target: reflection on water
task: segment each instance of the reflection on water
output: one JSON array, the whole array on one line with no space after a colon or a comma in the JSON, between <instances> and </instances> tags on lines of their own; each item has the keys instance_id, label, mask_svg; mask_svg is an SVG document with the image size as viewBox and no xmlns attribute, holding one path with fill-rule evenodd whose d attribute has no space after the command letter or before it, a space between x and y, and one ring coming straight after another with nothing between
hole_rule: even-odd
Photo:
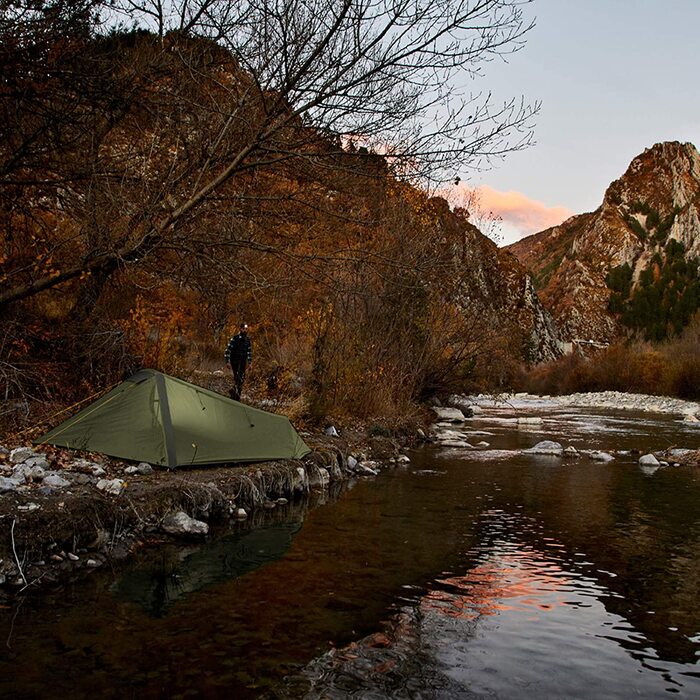
<instances>
[{"instance_id":1,"label":"reflection on water","mask_svg":"<svg viewBox=\"0 0 700 700\"><path fill-rule=\"evenodd\" d=\"M224 536L206 546L195 546L187 548L169 546L160 551L156 564L136 567L117 580L111 589L117 600L139 603L154 616L163 616L172 603L183 596L216 583L236 578L256 569L268 562L281 558L289 548L293 537L301 528L301 522L292 522L265 526Z\"/></svg>"},{"instance_id":2,"label":"reflection on water","mask_svg":"<svg viewBox=\"0 0 700 700\"><path fill-rule=\"evenodd\" d=\"M303 502L268 515L270 522L235 528L204 546L153 550L116 579L107 572L5 612L0 631L8 653L0 659L0 694L20 698L51 697L192 697L527 698L700 696L700 605L700 480L696 471L677 467L644 473L630 455L602 465L587 458L564 460L520 455L517 450L546 437L587 449L647 450L665 446L696 447L697 436L671 420L568 412L546 415L545 427L520 429L502 415L478 417L471 425L491 446L478 451L429 449L414 452L412 466L385 473L375 480L352 483L342 497L308 510Z\"/></svg>"}]
</instances>

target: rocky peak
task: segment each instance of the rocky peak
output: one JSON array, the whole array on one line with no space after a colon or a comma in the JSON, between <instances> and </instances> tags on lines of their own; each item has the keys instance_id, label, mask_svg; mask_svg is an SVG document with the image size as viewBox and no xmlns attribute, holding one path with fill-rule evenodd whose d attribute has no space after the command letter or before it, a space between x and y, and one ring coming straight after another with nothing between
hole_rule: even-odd
<instances>
[{"instance_id":1,"label":"rocky peak","mask_svg":"<svg viewBox=\"0 0 700 700\"><path fill-rule=\"evenodd\" d=\"M682 208L695 201L700 191L700 155L693 144L674 141L655 144L633 159L624 175L609 186L604 196L604 204L629 207L640 201L644 202L661 212L666 212L676 207Z\"/></svg>"},{"instance_id":2,"label":"rocky peak","mask_svg":"<svg viewBox=\"0 0 700 700\"><path fill-rule=\"evenodd\" d=\"M664 337L665 327L673 316L674 329L692 313L695 284L693 277L700 251L700 154L691 143L665 142L647 149L633 160L624 174L607 188L601 206L594 212L572 217L562 224L519 241L508 247L534 275L540 297L555 319L564 339L610 342L620 335L626 324L634 326L636 290L643 286L650 294L649 304L656 304L654 337ZM672 261L684 260L683 280L671 276ZM622 268L617 290L610 287L609 273ZM679 317L674 308L680 298L684 311ZM663 288L665 278L675 290L667 293Z\"/></svg>"}]
</instances>

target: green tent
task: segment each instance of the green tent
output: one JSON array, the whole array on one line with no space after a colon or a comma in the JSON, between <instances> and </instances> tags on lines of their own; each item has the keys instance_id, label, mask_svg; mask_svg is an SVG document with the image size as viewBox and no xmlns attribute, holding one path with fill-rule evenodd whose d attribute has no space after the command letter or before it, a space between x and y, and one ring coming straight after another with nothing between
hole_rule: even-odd
<instances>
[{"instance_id":1,"label":"green tent","mask_svg":"<svg viewBox=\"0 0 700 700\"><path fill-rule=\"evenodd\" d=\"M287 417L252 408L219 394L153 370L144 369L138 372L87 407L37 440L35 444L50 444L69 448L101 452L110 456L172 467L237 462L247 462L302 457L310 451L294 429Z\"/></svg>"}]
</instances>

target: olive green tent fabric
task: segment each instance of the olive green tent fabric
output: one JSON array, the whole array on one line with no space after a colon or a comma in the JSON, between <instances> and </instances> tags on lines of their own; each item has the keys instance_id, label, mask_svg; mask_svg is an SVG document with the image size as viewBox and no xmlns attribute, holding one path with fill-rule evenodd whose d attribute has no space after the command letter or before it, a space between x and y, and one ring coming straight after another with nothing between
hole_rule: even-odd
<instances>
[{"instance_id":1,"label":"olive green tent fabric","mask_svg":"<svg viewBox=\"0 0 700 700\"><path fill-rule=\"evenodd\" d=\"M81 411L37 440L35 444L49 444L76 449L99 452L116 457L172 467L180 466L259 461L302 457L310 451L286 417L253 408L211 391L153 370L142 370Z\"/></svg>"}]
</instances>

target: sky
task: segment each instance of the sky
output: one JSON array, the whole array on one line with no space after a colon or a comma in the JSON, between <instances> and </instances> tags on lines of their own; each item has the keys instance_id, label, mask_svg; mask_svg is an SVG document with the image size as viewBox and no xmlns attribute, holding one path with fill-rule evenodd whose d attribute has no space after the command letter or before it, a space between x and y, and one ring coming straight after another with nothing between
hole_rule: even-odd
<instances>
[{"instance_id":1,"label":"sky","mask_svg":"<svg viewBox=\"0 0 700 700\"><path fill-rule=\"evenodd\" d=\"M558 223L572 215L595 210L601 203L606 187L624 173L633 158L658 141L675 140L700 145L700 0L536 0L525 8L526 17L535 18L536 26L528 35L526 46L507 60L490 62L473 87L490 92L497 101L523 96L528 101L543 102L535 124L535 145L524 151L511 154L486 172L460 174L466 187L480 187L480 208L502 217L498 233L503 245Z\"/></svg>"}]
</instances>

